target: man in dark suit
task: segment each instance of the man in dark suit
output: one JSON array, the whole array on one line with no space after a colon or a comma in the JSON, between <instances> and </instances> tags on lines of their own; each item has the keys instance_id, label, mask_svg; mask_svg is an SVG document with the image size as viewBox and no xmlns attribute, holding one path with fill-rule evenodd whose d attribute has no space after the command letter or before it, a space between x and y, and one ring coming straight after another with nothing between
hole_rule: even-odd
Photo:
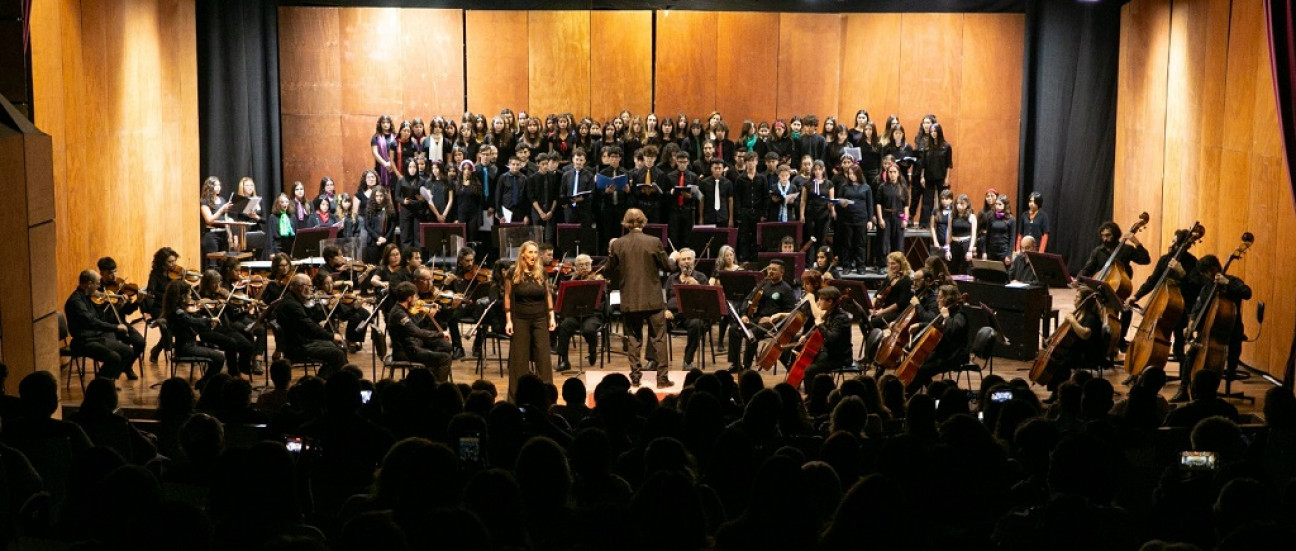
<instances>
[{"instance_id":1,"label":"man in dark suit","mask_svg":"<svg viewBox=\"0 0 1296 551\"><path fill-rule=\"evenodd\" d=\"M639 360L641 342L638 338L646 321L652 345L653 359L657 373L657 389L673 386L667 375L669 368L667 357L665 305L660 273L669 271L668 260L660 239L642 233L647 220L641 209L630 208L626 212L621 225L629 232L611 243L608 268L619 279L621 292L621 310L623 315L625 333L628 337L632 384L638 387L641 376Z\"/></svg>"},{"instance_id":2,"label":"man in dark suit","mask_svg":"<svg viewBox=\"0 0 1296 551\"><path fill-rule=\"evenodd\" d=\"M91 270L86 270L80 273L78 288L68 297L64 307L69 333L72 338L71 349L74 354L91 358L102 363L97 377L114 380L124 372L128 371L137 357L131 345L122 341L117 337L127 335L128 327L120 323L115 324L105 321L92 300L92 295L97 292L101 279L98 272ZM131 379L138 378L132 374Z\"/></svg>"},{"instance_id":3,"label":"man in dark suit","mask_svg":"<svg viewBox=\"0 0 1296 551\"><path fill-rule=\"evenodd\" d=\"M340 346L345 342L341 334L334 333L323 327L310 315L305 306L309 295L313 292L310 277L304 274L296 274L290 281L288 290L283 299L275 308L275 317L279 325L276 335L277 341L288 358L294 361L316 361L323 364L319 373L334 373L346 363L346 353Z\"/></svg>"},{"instance_id":4,"label":"man in dark suit","mask_svg":"<svg viewBox=\"0 0 1296 551\"><path fill-rule=\"evenodd\" d=\"M579 223L584 228L593 227L595 220L593 205L594 179L592 171L587 170L585 166L586 155L583 149L577 148L573 154L571 168L562 175L559 197L561 203L565 208L565 217L566 223Z\"/></svg>"}]
</instances>

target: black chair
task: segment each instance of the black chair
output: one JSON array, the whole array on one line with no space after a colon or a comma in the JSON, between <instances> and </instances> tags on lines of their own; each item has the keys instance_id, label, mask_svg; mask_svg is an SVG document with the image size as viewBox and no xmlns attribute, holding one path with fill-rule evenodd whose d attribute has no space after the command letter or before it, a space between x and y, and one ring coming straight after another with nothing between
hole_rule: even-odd
<instances>
[{"instance_id":1,"label":"black chair","mask_svg":"<svg viewBox=\"0 0 1296 551\"><path fill-rule=\"evenodd\" d=\"M374 351L375 358L381 358L383 363L384 368L383 375L395 379L395 373L397 369L403 370L407 376L409 370L414 369L422 369L426 366L418 362L394 360L388 351L387 340L387 336L385 331L379 331L376 326L370 328ZM453 375L451 372L450 381L453 382Z\"/></svg>"},{"instance_id":2,"label":"black chair","mask_svg":"<svg viewBox=\"0 0 1296 551\"><path fill-rule=\"evenodd\" d=\"M57 317L60 345L59 351L60 359L60 374L66 367L67 373L65 380L65 391L70 391L70 381L74 367L79 377L81 389L84 395L85 387L86 361L92 362L92 377L96 375L100 366L100 362L89 357L73 353L70 347L70 335L66 319L63 313L58 312Z\"/></svg>"},{"instance_id":3,"label":"black chair","mask_svg":"<svg viewBox=\"0 0 1296 551\"><path fill-rule=\"evenodd\" d=\"M716 350L714 344L711 328L709 325L703 336L702 349L699 353L699 365L701 369L705 370L707 364L706 359L708 349L712 359L712 363L716 363ZM667 334L668 354L672 363L674 363L673 342L673 337L682 336L687 339L688 333L687 328L671 323L668 329Z\"/></svg>"},{"instance_id":4,"label":"black chair","mask_svg":"<svg viewBox=\"0 0 1296 551\"><path fill-rule=\"evenodd\" d=\"M975 390L980 386L979 381L977 387L972 386L971 374L976 373L979 379L983 379L984 375L982 371L983 367L993 374L993 353L996 342L1000 336L992 327L983 327L975 334L970 350L972 356L971 360L955 369L944 374L945 379L954 381L957 387L963 378L966 378L968 389ZM984 365L979 365L975 362L977 357L983 358Z\"/></svg>"}]
</instances>

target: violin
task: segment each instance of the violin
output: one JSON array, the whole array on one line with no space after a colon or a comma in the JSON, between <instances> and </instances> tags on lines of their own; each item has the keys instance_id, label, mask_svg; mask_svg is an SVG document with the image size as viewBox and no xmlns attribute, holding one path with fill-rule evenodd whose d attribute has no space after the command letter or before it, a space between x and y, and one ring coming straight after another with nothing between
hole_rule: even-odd
<instances>
[{"instance_id":1,"label":"violin","mask_svg":"<svg viewBox=\"0 0 1296 551\"><path fill-rule=\"evenodd\" d=\"M1184 312L1184 300L1177 281L1168 277L1171 271L1167 266L1156 283L1135 337L1130 341L1124 364L1127 371L1131 376L1137 375L1150 366L1164 366L1169 356L1170 348L1170 339ZM1177 262L1184 251L1204 235L1205 229L1198 223L1194 223L1193 227L1183 241L1175 245L1172 259Z\"/></svg>"},{"instance_id":2,"label":"violin","mask_svg":"<svg viewBox=\"0 0 1296 551\"><path fill-rule=\"evenodd\" d=\"M448 291L444 291L439 293L434 297L433 301L440 306L455 309L459 308L465 298L463 294Z\"/></svg>"},{"instance_id":3,"label":"violin","mask_svg":"<svg viewBox=\"0 0 1296 551\"><path fill-rule=\"evenodd\" d=\"M464 278L465 280L474 281L478 283L490 283L493 278L493 274L492 270L479 266L475 266L465 273Z\"/></svg>"},{"instance_id":4,"label":"violin","mask_svg":"<svg viewBox=\"0 0 1296 551\"><path fill-rule=\"evenodd\" d=\"M364 304L373 304L375 300L373 297L361 297L359 293L354 291L350 291L342 294L339 298L339 303L349 305L357 303Z\"/></svg>"},{"instance_id":5,"label":"violin","mask_svg":"<svg viewBox=\"0 0 1296 551\"><path fill-rule=\"evenodd\" d=\"M183 279L186 283L192 284L196 284L200 281L202 276L201 272L186 269L177 263L168 269L167 273L169 280L179 280Z\"/></svg>"},{"instance_id":6,"label":"violin","mask_svg":"<svg viewBox=\"0 0 1296 551\"><path fill-rule=\"evenodd\" d=\"M141 294L139 284L128 282L125 277L119 277L113 282L104 284L104 290L111 294L118 294L125 298L122 302L131 303L138 299Z\"/></svg>"},{"instance_id":7,"label":"violin","mask_svg":"<svg viewBox=\"0 0 1296 551\"><path fill-rule=\"evenodd\" d=\"M92 303L99 305L109 304L110 305L116 305L125 301L126 297L120 294L103 291L94 291L90 296Z\"/></svg>"}]
</instances>

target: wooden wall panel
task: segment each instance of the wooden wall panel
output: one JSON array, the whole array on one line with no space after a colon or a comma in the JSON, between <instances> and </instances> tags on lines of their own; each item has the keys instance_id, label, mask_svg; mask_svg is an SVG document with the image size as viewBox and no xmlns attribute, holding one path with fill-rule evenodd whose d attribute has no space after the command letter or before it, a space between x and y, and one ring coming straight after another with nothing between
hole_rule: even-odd
<instances>
[{"instance_id":1,"label":"wooden wall panel","mask_svg":"<svg viewBox=\"0 0 1296 551\"><path fill-rule=\"evenodd\" d=\"M591 93L590 68L590 11L533 11L528 14L529 93L528 112L541 113L555 113L572 112L578 119L589 113Z\"/></svg>"},{"instance_id":2,"label":"wooden wall panel","mask_svg":"<svg viewBox=\"0 0 1296 551\"><path fill-rule=\"evenodd\" d=\"M376 116L343 114L340 118L342 153L342 167L345 180L340 179L336 173L330 174L342 189L353 191L358 188L359 179L364 170L371 170L374 165L370 142L375 130ZM306 184L307 195L312 198L317 193L319 178L309 178L302 181Z\"/></svg>"},{"instance_id":3,"label":"wooden wall panel","mask_svg":"<svg viewBox=\"0 0 1296 551\"><path fill-rule=\"evenodd\" d=\"M902 16L901 29L904 40L899 60L902 73L899 115L906 128L910 141L915 136L918 124L923 116L930 113L936 114L952 144L957 145L961 96L962 63L957 62L963 58L963 42L961 36L964 16L960 14L923 14L907 13ZM1016 94L1020 97L1020 86Z\"/></svg>"},{"instance_id":4,"label":"wooden wall panel","mask_svg":"<svg viewBox=\"0 0 1296 551\"><path fill-rule=\"evenodd\" d=\"M840 70L842 57L843 17L839 14L803 14L781 13L779 25L779 53L777 115L786 119L796 115L817 114L822 122L827 116L836 116L840 95Z\"/></svg>"},{"instance_id":5,"label":"wooden wall panel","mask_svg":"<svg viewBox=\"0 0 1296 551\"><path fill-rule=\"evenodd\" d=\"M405 66L404 55L392 48L390 37L399 37L401 30L401 10L392 8L347 8L339 12L342 95L342 113L374 115L390 114L399 121L401 117L400 108L404 96ZM390 38L379 43L379 37Z\"/></svg>"},{"instance_id":6,"label":"wooden wall panel","mask_svg":"<svg viewBox=\"0 0 1296 551\"><path fill-rule=\"evenodd\" d=\"M292 182L300 180L307 184L308 197L313 196L314 187L319 180L326 175L334 178L340 191L354 192L359 180L358 176L353 180L342 180L343 175L348 173L344 166L344 142L342 130L340 116L336 113L327 115L295 114L284 114L281 119L281 133L283 140L284 176L283 188L290 192ZM369 130L372 135L372 121Z\"/></svg>"},{"instance_id":7,"label":"wooden wall panel","mask_svg":"<svg viewBox=\"0 0 1296 551\"><path fill-rule=\"evenodd\" d=\"M528 78L528 17L525 11L487 11L469 10L464 13L467 33L465 37L466 51L468 110L477 113L499 113L503 108L524 109L528 104L529 87L521 80Z\"/></svg>"},{"instance_id":8,"label":"wooden wall panel","mask_svg":"<svg viewBox=\"0 0 1296 551\"><path fill-rule=\"evenodd\" d=\"M691 118L703 118L716 107L717 84L715 78L719 63L716 54L706 47L708 37L715 33L718 25L718 15L714 12L698 12L665 10L657 12L656 65L655 90L656 112L661 116L686 114Z\"/></svg>"},{"instance_id":9,"label":"wooden wall panel","mask_svg":"<svg viewBox=\"0 0 1296 551\"><path fill-rule=\"evenodd\" d=\"M954 190L974 196L988 187L994 187L1009 196L1015 212L1024 207L1016 192L1018 176L1019 143L1017 130L1020 126L1022 65L1014 61L1020 58L1024 38L1025 18L1020 15L967 14L963 16L959 99L956 111L947 116L936 112L955 150L955 167L950 183ZM974 150L972 155L962 154Z\"/></svg>"},{"instance_id":10,"label":"wooden wall panel","mask_svg":"<svg viewBox=\"0 0 1296 551\"><path fill-rule=\"evenodd\" d=\"M597 120L607 120L626 108L637 116L645 117L652 109L652 11L590 11L590 56L591 96L588 114Z\"/></svg>"},{"instance_id":11,"label":"wooden wall panel","mask_svg":"<svg viewBox=\"0 0 1296 551\"><path fill-rule=\"evenodd\" d=\"M305 8L287 7L279 10L280 39L279 44L280 68L280 99L282 113L305 114L336 114L341 112L342 77L341 66L339 8Z\"/></svg>"},{"instance_id":12,"label":"wooden wall panel","mask_svg":"<svg viewBox=\"0 0 1296 551\"><path fill-rule=\"evenodd\" d=\"M778 73L778 57L779 15L775 13L733 12L720 12L717 17L716 42L716 58L728 61L717 65L715 77L716 88L715 107L729 121L732 136L737 136L738 125L747 118L756 121L773 121L776 117L777 87L772 84Z\"/></svg>"},{"instance_id":13,"label":"wooden wall panel","mask_svg":"<svg viewBox=\"0 0 1296 551\"><path fill-rule=\"evenodd\" d=\"M418 53L400 58L403 93L402 117L406 119L421 118L426 122L435 116L461 112L464 107L465 88L463 54L463 11L451 9L412 9L400 11L400 27L405 51Z\"/></svg>"},{"instance_id":14,"label":"wooden wall panel","mask_svg":"<svg viewBox=\"0 0 1296 551\"><path fill-rule=\"evenodd\" d=\"M840 104L838 113L849 121L853 121L854 113L862 108L867 110L881 133L889 114L898 114L903 70L899 62L903 41L901 35L901 14L846 14L845 18L841 64Z\"/></svg>"}]
</instances>

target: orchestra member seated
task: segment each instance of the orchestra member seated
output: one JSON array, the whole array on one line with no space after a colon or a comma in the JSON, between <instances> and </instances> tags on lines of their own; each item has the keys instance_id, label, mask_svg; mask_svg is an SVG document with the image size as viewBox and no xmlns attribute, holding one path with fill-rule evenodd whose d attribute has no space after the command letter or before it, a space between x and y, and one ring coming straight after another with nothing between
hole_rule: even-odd
<instances>
[{"instance_id":1,"label":"orchestra member seated","mask_svg":"<svg viewBox=\"0 0 1296 551\"><path fill-rule=\"evenodd\" d=\"M884 329L900 315L904 309L908 306L913 295L913 281L910 274L912 270L903 252L890 252L886 257L887 265L887 280L882 289L875 295L872 313L869 324L872 328Z\"/></svg>"},{"instance_id":2,"label":"orchestra member seated","mask_svg":"<svg viewBox=\"0 0 1296 551\"><path fill-rule=\"evenodd\" d=\"M178 260L178 255L171 247L162 247L154 253L148 278L145 296L141 296L142 310L150 319L155 320L161 319L164 314L162 308L162 295L170 279L169 273ZM159 340L150 351L149 356L150 363L157 363L158 357L163 350L169 350L171 346L171 339L166 324L159 324Z\"/></svg>"},{"instance_id":3,"label":"orchestra member seated","mask_svg":"<svg viewBox=\"0 0 1296 551\"><path fill-rule=\"evenodd\" d=\"M138 297L134 300L122 299L116 304L105 303L100 311L104 321L112 324L121 323L127 323L127 333L116 334L116 338L131 346L135 357L141 357L146 347L146 342L142 334L128 323L128 316L139 310L142 297ZM104 257L98 260L97 265L101 279L99 290L115 294L120 293L122 282L118 280L117 265L114 259L110 257ZM126 374L129 380L134 380L138 378L133 369L133 365L127 367Z\"/></svg>"},{"instance_id":4,"label":"orchestra member seated","mask_svg":"<svg viewBox=\"0 0 1296 551\"><path fill-rule=\"evenodd\" d=\"M604 314L597 311L589 315L562 317L556 330L557 338L557 350L559 359L557 367L557 371L561 372L568 371L571 367L568 354L571 339L578 330L586 341L588 351L587 358L590 365L594 365L598 357L598 332L604 321ZM581 254L576 257L573 264L573 272L569 281L603 280L602 274L594 274L592 268L592 259L589 255ZM606 308L608 302L605 298L601 303Z\"/></svg>"},{"instance_id":5,"label":"orchestra member seated","mask_svg":"<svg viewBox=\"0 0 1296 551\"><path fill-rule=\"evenodd\" d=\"M407 272L404 265L404 256L399 245L392 243L388 243L383 247L379 260L379 268L372 273L369 283L370 288L376 292L386 291L403 281L407 281L406 276Z\"/></svg>"},{"instance_id":6,"label":"orchestra member seated","mask_svg":"<svg viewBox=\"0 0 1296 551\"><path fill-rule=\"evenodd\" d=\"M1064 318L1058 327L1069 326L1074 337L1064 341L1054 349L1046 369L1051 375L1047 387L1051 392L1051 396L1043 402L1051 403L1057 399L1057 387L1071 378L1072 370L1090 368L1096 365L1105 353L1106 345L1102 337L1103 311L1099 300L1086 300L1097 291L1087 286L1079 286L1074 300L1075 310Z\"/></svg>"},{"instance_id":7,"label":"orchestra member seated","mask_svg":"<svg viewBox=\"0 0 1296 551\"><path fill-rule=\"evenodd\" d=\"M1031 236L1023 236L1020 240L1020 249L1015 255L1008 268L1010 280L1015 282L1030 283L1035 283L1037 279L1033 269L1030 264L1026 252L1033 252L1037 251L1037 244L1035 238Z\"/></svg>"},{"instance_id":8,"label":"orchestra member seated","mask_svg":"<svg viewBox=\"0 0 1296 551\"><path fill-rule=\"evenodd\" d=\"M78 286L65 302L64 309L69 332L72 338L71 347L73 354L88 357L101 363L97 377L114 380L125 371L132 380L138 378L129 372L137 357L134 349L118 337L127 335L128 327L124 324L106 322L92 299L98 292L101 277L94 270L86 270L80 273Z\"/></svg>"},{"instance_id":9,"label":"orchestra member seated","mask_svg":"<svg viewBox=\"0 0 1296 551\"><path fill-rule=\"evenodd\" d=\"M222 286L222 275L217 270L205 270L200 281L198 290L199 298L217 302L207 310L206 317L216 318L217 323L199 332L199 336L206 344L217 347L224 351L229 359L230 373L236 377L239 373L254 375L254 359L256 355L256 349L252 340L248 334L235 328L233 324L235 311L227 302L230 292Z\"/></svg>"},{"instance_id":10,"label":"orchestra member seated","mask_svg":"<svg viewBox=\"0 0 1296 551\"><path fill-rule=\"evenodd\" d=\"M756 346L759 341L769 336L773 328L772 316L779 313L790 312L795 305L794 293L790 285L784 281L784 266L782 260L774 259L766 269L766 279L759 284L744 302L742 312L751 311L752 301L756 301L754 317L742 316L742 322L747 325L755 340L748 342L740 326L731 327L729 337L730 345L728 349L730 370L749 369L756 354Z\"/></svg>"},{"instance_id":11,"label":"orchestra member seated","mask_svg":"<svg viewBox=\"0 0 1296 551\"><path fill-rule=\"evenodd\" d=\"M433 373L438 381L443 382L448 380L451 368L451 359L448 353L433 349L443 349L444 345L437 344L446 340L444 335L421 328L411 315L410 310L418 299L417 287L409 282L402 282L394 289L393 300L397 303L392 308L388 317L388 331L391 339L393 359L400 361L410 361L420 363Z\"/></svg>"},{"instance_id":12,"label":"orchestra member seated","mask_svg":"<svg viewBox=\"0 0 1296 551\"><path fill-rule=\"evenodd\" d=\"M1150 253L1141 243L1133 232L1122 234L1120 226L1113 221L1106 221L1099 228L1100 244L1093 249L1079 275L1086 277L1096 277L1106 264L1107 260L1115 254L1114 264L1122 267L1127 275L1133 273L1131 264L1147 265L1151 263ZM1127 310L1120 315L1121 327L1128 328L1132 323L1133 310ZM1127 346L1127 341L1122 337L1119 346L1123 352ZM1122 246L1122 239L1127 243Z\"/></svg>"},{"instance_id":13,"label":"orchestra member seated","mask_svg":"<svg viewBox=\"0 0 1296 551\"><path fill-rule=\"evenodd\" d=\"M313 296L314 290L309 277L304 274L295 274L290 280L287 292L275 311L280 328L276 333L277 343L291 361L313 361L322 363L321 373L334 373L346 363L346 354L341 346L345 341L342 335L331 331L321 326L308 312L306 304L314 301Z\"/></svg>"},{"instance_id":14,"label":"orchestra member seated","mask_svg":"<svg viewBox=\"0 0 1296 551\"><path fill-rule=\"evenodd\" d=\"M823 312L821 321L817 317L814 329L822 334L824 340L822 346L805 372L804 381L812 381L819 373L827 373L834 370L849 367L852 361L851 315L842 309L838 303L843 293L835 287L827 286L819 289L815 294L815 310Z\"/></svg>"},{"instance_id":15,"label":"orchestra member seated","mask_svg":"<svg viewBox=\"0 0 1296 551\"><path fill-rule=\"evenodd\" d=\"M922 364L911 383L907 387L908 394L913 394L930 383L936 375L956 370L969 360L968 343L968 322L961 309L959 289L952 285L943 285L937 291L938 311L927 313L920 312L918 317L929 317L933 319L933 323L938 324L943 333L936 347ZM919 336L918 332L925 325L913 325L914 339Z\"/></svg>"},{"instance_id":16,"label":"orchestra member seated","mask_svg":"<svg viewBox=\"0 0 1296 551\"><path fill-rule=\"evenodd\" d=\"M419 300L432 305L430 315L418 316L417 320L422 328L436 330L438 325L443 329L449 321L448 309L443 309L435 302L441 291L434 284L434 272L431 268L420 266L415 270L412 281L415 285ZM459 336L456 328L450 328L449 340L444 340L437 343L437 349L455 356L452 341Z\"/></svg>"},{"instance_id":17,"label":"orchestra member seated","mask_svg":"<svg viewBox=\"0 0 1296 551\"><path fill-rule=\"evenodd\" d=\"M706 274L695 269L695 252L689 248L685 248L671 254L668 258L678 269L668 277L666 285L667 301L665 316L668 322L685 329L688 333L684 355L683 371L687 371L693 369L693 360L704 335L709 329L709 323L704 320L689 318L681 315L679 301L674 287L681 285L704 285L709 281Z\"/></svg>"},{"instance_id":18,"label":"orchestra member seated","mask_svg":"<svg viewBox=\"0 0 1296 551\"><path fill-rule=\"evenodd\" d=\"M166 286L162 301L162 311L174 340L174 353L176 357L190 357L205 358L208 366L196 385L201 388L224 368L226 358L225 353L217 349L215 343L198 341L202 333L211 333L218 323L216 318L200 314L196 306L192 305L190 287L183 280L172 281Z\"/></svg>"},{"instance_id":19,"label":"orchestra member seated","mask_svg":"<svg viewBox=\"0 0 1296 551\"><path fill-rule=\"evenodd\" d=\"M336 327L342 322L346 322L346 328L345 333L347 350L352 353L360 352L365 336L363 326L364 322L370 318L370 312L361 306L364 300L359 298L356 294L352 294L343 301L343 290L335 288L337 284L332 276L321 270L316 273L311 281L318 292L324 295L331 295L333 298L321 303L328 321Z\"/></svg>"}]
</instances>

